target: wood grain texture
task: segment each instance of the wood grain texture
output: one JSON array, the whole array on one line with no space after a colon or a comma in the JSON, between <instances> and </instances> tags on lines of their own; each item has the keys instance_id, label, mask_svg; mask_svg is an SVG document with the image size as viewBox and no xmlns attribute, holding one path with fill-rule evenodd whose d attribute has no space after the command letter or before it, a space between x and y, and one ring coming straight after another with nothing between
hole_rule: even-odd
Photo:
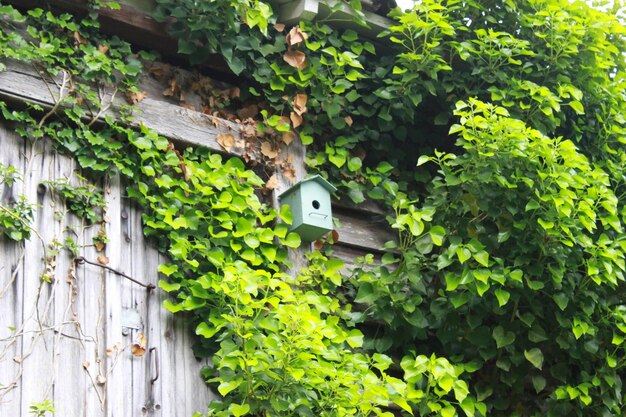
<instances>
[{"instance_id":1,"label":"wood grain texture","mask_svg":"<svg viewBox=\"0 0 626 417\"><path fill-rule=\"evenodd\" d=\"M232 122L211 116L170 103L161 97L156 96L146 98L136 105L135 117L131 123L133 127L138 127L142 124L155 131L160 135L181 143L194 146L204 146L216 152L240 156L244 150L236 144L227 153L217 141L219 134L232 134L238 142L241 138L239 126ZM45 82L33 67L12 61L6 61L7 70L0 73L0 98L20 102L26 102L39 105L47 109L52 108L59 99L61 93L58 86L61 82L60 76L52 82ZM98 118L102 120L109 115L119 119L119 109L126 104L124 99L116 97L110 109ZM105 100L110 101L110 93Z\"/></svg>"},{"instance_id":2,"label":"wood grain texture","mask_svg":"<svg viewBox=\"0 0 626 417\"><path fill-rule=\"evenodd\" d=\"M0 163L17 167L25 178L11 187L0 186L0 202L4 205L21 195L38 205L33 227L42 239L35 234L23 244L0 237L0 416L27 417L31 405L44 400L52 400L58 414L65 417L144 416L191 416L192 411L203 411L214 396L202 381L200 371L207 361L198 361L192 356L191 330L160 305L167 295L159 290L148 293L146 289L94 265L78 265L73 279L74 258L63 248L54 256L54 267L50 272L51 282L42 281L44 246L49 256L51 246L70 237L83 247L80 254L95 263L99 255L106 254L110 266L143 282L156 284L158 280L157 266L163 259L143 236L140 209L131 205L117 176L104 186L109 209L105 227L110 240L103 252L98 252L92 243L101 225L89 225L67 212L67 208L50 187L41 187L42 181L69 178L75 181L73 160L53 153L50 142L41 140L33 146L0 124ZM143 327L125 335L121 330L123 308L134 308L140 315ZM139 331L144 331L148 341L145 355L136 357L130 351ZM158 359L159 379L152 384ZM157 355L148 354L151 347L157 347Z\"/></svg>"}]
</instances>

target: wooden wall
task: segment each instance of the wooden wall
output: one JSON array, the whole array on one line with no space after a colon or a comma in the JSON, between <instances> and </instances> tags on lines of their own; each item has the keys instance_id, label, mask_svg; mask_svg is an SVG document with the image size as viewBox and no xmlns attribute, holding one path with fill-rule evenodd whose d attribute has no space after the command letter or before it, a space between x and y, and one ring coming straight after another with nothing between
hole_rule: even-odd
<instances>
[{"instance_id":1,"label":"wooden wall","mask_svg":"<svg viewBox=\"0 0 626 417\"><path fill-rule=\"evenodd\" d=\"M124 188L116 176L98 185L106 192L108 209L105 230L109 240L104 251L97 252L92 240L99 232L100 225L90 226L68 213L64 205L41 181L73 178L77 167L73 161L54 152L49 141L41 140L34 144L28 143L13 133L11 127L0 122L0 163L17 167L24 179L10 187L0 187L0 201L4 206L21 194L37 206L33 225L37 233L24 243L16 243L0 236L0 417L27 417L30 405L51 399L60 417L134 416L191 417L195 411L204 411L212 396L198 373L204 365L192 356L193 333L178 316L173 316L161 306L165 294L159 289L150 291L101 267L85 264L75 266L65 249L53 258L50 243L71 237L82 247L80 255L88 261L98 263L98 257L106 256L110 267L146 284L157 284L157 266L164 259L143 239L140 210L125 197ZM163 96L163 87L145 75L142 87L149 95L140 103L135 125L141 123L181 145L205 146L217 152L227 153L216 140L220 133L229 133L242 143L238 124L182 107ZM350 263L357 257L369 252L380 252L384 243L394 238L384 219L385 213L373 205L356 207L338 203L333 205L333 214L339 221L339 242L334 248L334 255ZM62 93L56 84L44 81L31 67L15 62L3 61L9 69L0 73L0 99L19 103L27 102L51 109ZM297 180L305 177L304 148L298 140L281 150L283 156L292 160ZM147 341L144 356L136 356L130 351L140 332L146 335ZM273 199L294 182L278 171L279 185ZM295 265L302 264L307 246L290 253ZM132 317L138 318L137 329L123 329L123 322ZM41 280L46 257L51 283ZM239 157L245 149L235 146L228 153ZM123 102L115 102L108 113L116 118L116 109Z\"/></svg>"},{"instance_id":2,"label":"wooden wall","mask_svg":"<svg viewBox=\"0 0 626 417\"><path fill-rule=\"evenodd\" d=\"M27 417L30 405L52 399L58 415L63 417L138 416L190 417L194 411L204 411L212 396L198 374L203 364L192 356L192 333L181 320L160 306L165 295L160 289L150 291L101 267L87 264L74 265L68 252L62 249L55 257L50 243L70 237L83 247L80 253L86 260L98 263L98 256L107 256L109 266L143 283L157 284L157 266L162 256L143 239L140 212L124 195L124 189L115 176L104 185L108 210L105 228L109 241L102 252L96 251L92 239L100 230L100 225L90 226L67 212L64 205L41 181L74 178L75 162L52 151L50 142L41 140L34 144L27 143L5 126L0 126L0 163L17 167L23 175L23 180L0 189L0 201L4 205L21 195L37 205L33 225L37 233L23 244L0 238L0 417ZM134 356L130 347L136 342L140 332L147 338L144 356ZM133 329L122 329L127 318L134 318ZM51 283L40 277L46 271L45 256Z\"/></svg>"}]
</instances>

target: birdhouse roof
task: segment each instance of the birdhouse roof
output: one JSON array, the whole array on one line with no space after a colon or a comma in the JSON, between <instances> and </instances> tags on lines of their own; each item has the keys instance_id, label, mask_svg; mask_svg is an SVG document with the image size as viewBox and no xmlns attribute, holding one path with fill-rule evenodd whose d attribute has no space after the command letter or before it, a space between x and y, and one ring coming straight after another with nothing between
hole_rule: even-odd
<instances>
[{"instance_id":1,"label":"birdhouse roof","mask_svg":"<svg viewBox=\"0 0 626 417\"><path fill-rule=\"evenodd\" d=\"M311 176L300 181L282 193L281 196L289 193L300 187L303 184L307 182L314 182L320 185L330 193L333 193L338 189L321 176L318 174Z\"/></svg>"}]
</instances>

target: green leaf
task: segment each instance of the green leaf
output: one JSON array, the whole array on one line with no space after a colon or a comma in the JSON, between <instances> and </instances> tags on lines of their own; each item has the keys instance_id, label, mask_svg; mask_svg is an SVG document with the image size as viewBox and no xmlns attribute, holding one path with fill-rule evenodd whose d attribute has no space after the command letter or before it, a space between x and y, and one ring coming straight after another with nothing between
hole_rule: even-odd
<instances>
[{"instance_id":1,"label":"green leaf","mask_svg":"<svg viewBox=\"0 0 626 417\"><path fill-rule=\"evenodd\" d=\"M214 326L209 326L209 324L205 322L201 322L196 328L196 334L203 337L207 338L212 338L221 328L222 327Z\"/></svg>"},{"instance_id":2,"label":"green leaf","mask_svg":"<svg viewBox=\"0 0 626 417\"><path fill-rule=\"evenodd\" d=\"M542 369L543 362L544 358L542 351L538 348L533 348L528 351L526 350L525 349L524 354L525 358L536 368L540 370Z\"/></svg>"},{"instance_id":3,"label":"green leaf","mask_svg":"<svg viewBox=\"0 0 626 417\"><path fill-rule=\"evenodd\" d=\"M552 296L553 299L561 311L563 311L566 309L569 302L569 298L563 293L558 293Z\"/></svg>"},{"instance_id":4,"label":"green leaf","mask_svg":"<svg viewBox=\"0 0 626 417\"><path fill-rule=\"evenodd\" d=\"M416 166L420 166L432 160L432 157L428 155L423 155L418 158L418 160Z\"/></svg>"},{"instance_id":5,"label":"green leaf","mask_svg":"<svg viewBox=\"0 0 626 417\"><path fill-rule=\"evenodd\" d=\"M458 247L455 251L459 261L463 263L469 259L470 259L472 254L471 254L470 250L464 247Z\"/></svg>"},{"instance_id":6,"label":"green leaf","mask_svg":"<svg viewBox=\"0 0 626 417\"><path fill-rule=\"evenodd\" d=\"M175 264L160 264L157 271L167 276L171 276L170 275L178 270L178 266Z\"/></svg>"},{"instance_id":7,"label":"green leaf","mask_svg":"<svg viewBox=\"0 0 626 417\"><path fill-rule=\"evenodd\" d=\"M445 232L446 233L444 228L440 226L435 226L430 229L429 233L432 241L435 245L440 246L443 244L443 240L445 236Z\"/></svg>"},{"instance_id":8,"label":"green leaf","mask_svg":"<svg viewBox=\"0 0 626 417\"><path fill-rule=\"evenodd\" d=\"M506 305L510 297L510 293L506 290L502 288L497 288L495 291L495 295L498 301L499 307Z\"/></svg>"},{"instance_id":9,"label":"green leaf","mask_svg":"<svg viewBox=\"0 0 626 417\"><path fill-rule=\"evenodd\" d=\"M457 415L454 407L450 405L449 405L439 411L442 417L454 417Z\"/></svg>"},{"instance_id":10,"label":"green leaf","mask_svg":"<svg viewBox=\"0 0 626 417\"><path fill-rule=\"evenodd\" d=\"M234 417L239 417L244 415L248 413L250 410L250 405L246 403L247 404L241 404L241 405L232 403L234 404L230 404L229 408L230 414L231 412Z\"/></svg>"},{"instance_id":11,"label":"green leaf","mask_svg":"<svg viewBox=\"0 0 626 417\"><path fill-rule=\"evenodd\" d=\"M299 235L295 232L291 232L287 234L286 238L282 241L284 245L285 245L292 248L296 248L300 247L301 243L301 239Z\"/></svg>"},{"instance_id":12,"label":"green leaf","mask_svg":"<svg viewBox=\"0 0 626 417\"><path fill-rule=\"evenodd\" d=\"M362 161L361 159L357 157L352 157L354 158L349 159L347 165L349 170L354 172L360 169L362 165Z\"/></svg>"},{"instance_id":13,"label":"green leaf","mask_svg":"<svg viewBox=\"0 0 626 417\"><path fill-rule=\"evenodd\" d=\"M348 334L346 338L346 342L348 343L350 347L354 348L361 347L363 343L364 336L363 336L362 332L356 329L352 329Z\"/></svg>"},{"instance_id":14,"label":"green leaf","mask_svg":"<svg viewBox=\"0 0 626 417\"><path fill-rule=\"evenodd\" d=\"M485 251L476 252L473 256L476 261L480 264L486 267L490 266L489 265L489 254Z\"/></svg>"},{"instance_id":15,"label":"green leaf","mask_svg":"<svg viewBox=\"0 0 626 417\"><path fill-rule=\"evenodd\" d=\"M165 308L172 313L181 312L184 308L181 304L174 304L171 300L167 299L163 301L163 307Z\"/></svg>"},{"instance_id":16,"label":"green leaf","mask_svg":"<svg viewBox=\"0 0 626 417\"><path fill-rule=\"evenodd\" d=\"M460 404L460 405L462 409L465 413L467 417L473 417L475 414L476 407L475 406L475 402L474 398L470 397L466 397Z\"/></svg>"},{"instance_id":17,"label":"green leaf","mask_svg":"<svg viewBox=\"0 0 626 417\"><path fill-rule=\"evenodd\" d=\"M532 383L536 393L540 393L545 387L546 385L546 380L543 376L539 375L536 375L532 377Z\"/></svg>"},{"instance_id":18,"label":"green leaf","mask_svg":"<svg viewBox=\"0 0 626 417\"><path fill-rule=\"evenodd\" d=\"M360 283L358 289L357 294L354 301L357 303L372 303L380 296L374 290L371 284L366 282L367 283Z\"/></svg>"},{"instance_id":19,"label":"green leaf","mask_svg":"<svg viewBox=\"0 0 626 417\"><path fill-rule=\"evenodd\" d=\"M498 326L494 328L492 335L496 343L498 349L505 347L511 344L515 341L516 337L514 332L510 331L506 331L502 326Z\"/></svg>"},{"instance_id":20,"label":"green leaf","mask_svg":"<svg viewBox=\"0 0 626 417\"><path fill-rule=\"evenodd\" d=\"M166 281L162 280L159 280L158 285L158 286L166 292L170 292L178 290L182 287L179 283L170 283Z\"/></svg>"}]
</instances>

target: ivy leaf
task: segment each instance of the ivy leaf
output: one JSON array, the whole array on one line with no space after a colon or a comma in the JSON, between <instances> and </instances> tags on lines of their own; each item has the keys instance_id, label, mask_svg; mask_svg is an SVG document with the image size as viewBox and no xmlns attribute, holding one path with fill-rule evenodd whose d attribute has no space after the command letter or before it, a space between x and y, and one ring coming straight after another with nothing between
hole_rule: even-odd
<instances>
[{"instance_id":1,"label":"ivy leaf","mask_svg":"<svg viewBox=\"0 0 626 417\"><path fill-rule=\"evenodd\" d=\"M540 370L542 369L543 362L544 358L542 351L538 348L533 348L529 351L525 350L524 355L527 360L536 368Z\"/></svg>"},{"instance_id":2,"label":"ivy leaf","mask_svg":"<svg viewBox=\"0 0 626 417\"><path fill-rule=\"evenodd\" d=\"M248 404L241 404L241 405L233 403L229 405L229 410L232 414L234 417L238 417L242 416L246 414L250 411L250 405Z\"/></svg>"},{"instance_id":3,"label":"ivy leaf","mask_svg":"<svg viewBox=\"0 0 626 417\"><path fill-rule=\"evenodd\" d=\"M432 241L435 245L440 246L443 244L443 240L445 236L445 229L441 226L435 226L430 229L429 233Z\"/></svg>"},{"instance_id":4,"label":"ivy leaf","mask_svg":"<svg viewBox=\"0 0 626 417\"><path fill-rule=\"evenodd\" d=\"M178 266L175 264L171 263L169 264L160 264L158 267L158 272L159 272L167 276L171 276L170 275L178 270Z\"/></svg>"},{"instance_id":5,"label":"ivy leaf","mask_svg":"<svg viewBox=\"0 0 626 417\"><path fill-rule=\"evenodd\" d=\"M499 307L506 305L510 297L510 293L506 290L501 288L497 288L495 291L495 294L498 301Z\"/></svg>"},{"instance_id":6,"label":"ivy leaf","mask_svg":"<svg viewBox=\"0 0 626 417\"><path fill-rule=\"evenodd\" d=\"M476 252L473 256L476 261L480 264L486 267L490 266L489 265L489 254L485 251Z\"/></svg>"},{"instance_id":7,"label":"ivy leaf","mask_svg":"<svg viewBox=\"0 0 626 417\"><path fill-rule=\"evenodd\" d=\"M281 220L285 223L289 225L291 225L293 221L293 216L291 210L289 206L285 204L283 204L282 206L281 204L279 216Z\"/></svg>"},{"instance_id":8,"label":"ivy leaf","mask_svg":"<svg viewBox=\"0 0 626 417\"><path fill-rule=\"evenodd\" d=\"M300 237L297 233L293 232L289 232L283 242L283 244L289 247L294 248L298 248L301 244L301 239Z\"/></svg>"},{"instance_id":9,"label":"ivy leaf","mask_svg":"<svg viewBox=\"0 0 626 417\"><path fill-rule=\"evenodd\" d=\"M492 335L496 343L498 349L502 348L511 344L515 341L516 337L514 332L510 331L506 331L502 326L498 326L494 328Z\"/></svg>"},{"instance_id":10,"label":"ivy leaf","mask_svg":"<svg viewBox=\"0 0 626 417\"><path fill-rule=\"evenodd\" d=\"M362 332L356 329L354 329L349 332L347 338L346 336L346 341L350 347L354 348L361 347L363 343L364 336L363 336Z\"/></svg>"},{"instance_id":11,"label":"ivy leaf","mask_svg":"<svg viewBox=\"0 0 626 417\"><path fill-rule=\"evenodd\" d=\"M371 284L366 282L360 284L354 301L357 303L372 303L378 298L378 294L374 290Z\"/></svg>"},{"instance_id":12,"label":"ivy leaf","mask_svg":"<svg viewBox=\"0 0 626 417\"><path fill-rule=\"evenodd\" d=\"M180 289L181 285L178 283L170 283L166 281L162 280L159 280L158 285L158 286L166 292L170 292L175 291Z\"/></svg>"},{"instance_id":13,"label":"ivy leaf","mask_svg":"<svg viewBox=\"0 0 626 417\"><path fill-rule=\"evenodd\" d=\"M543 376L537 375L536 375L532 377L532 383L534 388L537 394L538 393L540 392L545 388L546 384L546 380Z\"/></svg>"}]
</instances>

